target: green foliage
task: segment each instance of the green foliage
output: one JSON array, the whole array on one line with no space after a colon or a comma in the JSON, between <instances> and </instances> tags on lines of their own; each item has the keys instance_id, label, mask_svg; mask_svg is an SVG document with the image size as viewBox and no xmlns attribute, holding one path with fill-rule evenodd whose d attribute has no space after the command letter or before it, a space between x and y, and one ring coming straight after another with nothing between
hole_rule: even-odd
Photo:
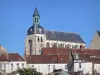
<instances>
[{"instance_id":1,"label":"green foliage","mask_svg":"<svg viewBox=\"0 0 100 75\"><path fill-rule=\"evenodd\" d=\"M42 73L38 72L34 69L28 68L30 69L23 68L25 69L21 69L19 68L16 72L20 74L21 75L42 75Z\"/></svg>"}]
</instances>

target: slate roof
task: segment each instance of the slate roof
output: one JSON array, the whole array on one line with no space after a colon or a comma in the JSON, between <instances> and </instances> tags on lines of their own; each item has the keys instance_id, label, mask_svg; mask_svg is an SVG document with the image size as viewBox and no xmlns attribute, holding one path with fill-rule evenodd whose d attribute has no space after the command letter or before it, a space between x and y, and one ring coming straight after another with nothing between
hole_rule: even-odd
<instances>
[{"instance_id":1,"label":"slate roof","mask_svg":"<svg viewBox=\"0 0 100 75\"><path fill-rule=\"evenodd\" d=\"M72 42L81 43L85 43L79 34L74 33L62 32L54 31L46 30L47 41L48 40L56 40L65 41Z\"/></svg>"},{"instance_id":2,"label":"slate roof","mask_svg":"<svg viewBox=\"0 0 100 75\"><path fill-rule=\"evenodd\" d=\"M17 53L9 53L8 56L9 56L9 60L12 61L25 61L24 58L23 58Z\"/></svg>"},{"instance_id":3,"label":"slate roof","mask_svg":"<svg viewBox=\"0 0 100 75\"><path fill-rule=\"evenodd\" d=\"M97 31L97 32L100 37L100 31Z\"/></svg>"}]
</instances>

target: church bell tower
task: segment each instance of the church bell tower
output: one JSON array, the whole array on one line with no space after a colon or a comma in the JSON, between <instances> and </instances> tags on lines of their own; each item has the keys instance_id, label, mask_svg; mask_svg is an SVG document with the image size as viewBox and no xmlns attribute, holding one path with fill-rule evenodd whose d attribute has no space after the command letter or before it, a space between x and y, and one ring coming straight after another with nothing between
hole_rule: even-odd
<instances>
[{"instance_id":1,"label":"church bell tower","mask_svg":"<svg viewBox=\"0 0 100 75\"><path fill-rule=\"evenodd\" d=\"M42 48L45 47L45 43L46 39L45 30L40 24L40 16L38 12L38 10L36 7L33 15L33 25L28 29L27 34L25 41L25 56L32 55L41 55L42 51Z\"/></svg>"}]
</instances>

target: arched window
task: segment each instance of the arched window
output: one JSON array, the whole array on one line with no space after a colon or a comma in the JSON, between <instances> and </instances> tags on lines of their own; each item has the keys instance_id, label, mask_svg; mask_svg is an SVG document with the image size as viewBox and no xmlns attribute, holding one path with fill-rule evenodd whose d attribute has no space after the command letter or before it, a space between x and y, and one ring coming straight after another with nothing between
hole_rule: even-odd
<instances>
[{"instance_id":1,"label":"arched window","mask_svg":"<svg viewBox=\"0 0 100 75\"><path fill-rule=\"evenodd\" d=\"M53 48L57 48L57 43L53 43L52 46Z\"/></svg>"},{"instance_id":2,"label":"arched window","mask_svg":"<svg viewBox=\"0 0 100 75\"><path fill-rule=\"evenodd\" d=\"M48 41L46 44L47 49L48 48L50 47L50 43Z\"/></svg>"},{"instance_id":3,"label":"arched window","mask_svg":"<svg viewBox=\"0 0 100 75\"><path fill-rule=\"evenodd\" d=\"M37 19L35 16L35 22L36 24L36 19Z\"/></svg>"},{"instance_id":4,"label":"arched window","mask_svg":"<svg viewBox=\"0 0 100 75\"><path fill-rule=\"evenodd\" d=\"M60 44L58 44L58 48L60 48Z\"/></svg>"},{"instance_id":5,"label":"arched window","mask_svg":"<svg viewBox=\"0 0 100 75\"><path fill-rule=\"evenodd\" d=\"M39 35L38 38L38 43L40 39L39 40Z\"/></svg>"},{"instance_id":6,"label":"arched window","mask_svg":"<svg viewBox=\"0 0 100 75\"><path fill-rule=\"evenodd\" d=\"M64 44L61 43L60 46L60 48L64 48Z\"/></svg>"},{"instance_id":7,"label":"arched window","mask_svg":"<svg viewBox=\"0 0 100 75\"><path fill-rule=\"evenodd\" d=\"M68 49L72 47L71 46L70 44L67 44L67 47Z\"/></svg>"},{"instance_id":8,"label":"arched window","mask_svg":"<svg viewBox=\"0 0 100 75\"><path fill-rule=\"evenodd\" d=\"M38 22L38 17L37 19L37 24Z\"/></svg>"},{"instance_id":9,"label":"arched window","mask_svg":"<svg viewBox=\"0 0 100 75\"><path fill-rule=\"evenodd\" d=\"M32 53L32 40L29 40L29 44L30 48L29 47L30 51L30 56Z\"/></svg>"},{"instance_id":10,"label":"arched window","mask_svg":"<svg viewBox=\"0 0 100 75\"><path fill-rule=\"evenodd\" d=\"M43 38L41 36L41 42L43 42Z\"/></svg>"}]
</instances>

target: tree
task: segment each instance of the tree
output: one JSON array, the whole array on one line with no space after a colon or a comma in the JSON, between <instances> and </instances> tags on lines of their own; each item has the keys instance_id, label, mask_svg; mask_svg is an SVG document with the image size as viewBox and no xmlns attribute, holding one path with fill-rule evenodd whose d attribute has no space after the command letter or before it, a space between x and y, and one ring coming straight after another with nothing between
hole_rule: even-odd
<instances>
[{"instance_id":1,"label":"tree","mask_svg":"<svg viewBox=\"0 0 100 75\"><path fill-rule=\"evenodd\" d=\"M16 72L20 74L18 75L42 75L42 73L38 72L34 69L31 68L27 69L26 68L22 69L19 68Z\"/></svg>"}]
</instances>

